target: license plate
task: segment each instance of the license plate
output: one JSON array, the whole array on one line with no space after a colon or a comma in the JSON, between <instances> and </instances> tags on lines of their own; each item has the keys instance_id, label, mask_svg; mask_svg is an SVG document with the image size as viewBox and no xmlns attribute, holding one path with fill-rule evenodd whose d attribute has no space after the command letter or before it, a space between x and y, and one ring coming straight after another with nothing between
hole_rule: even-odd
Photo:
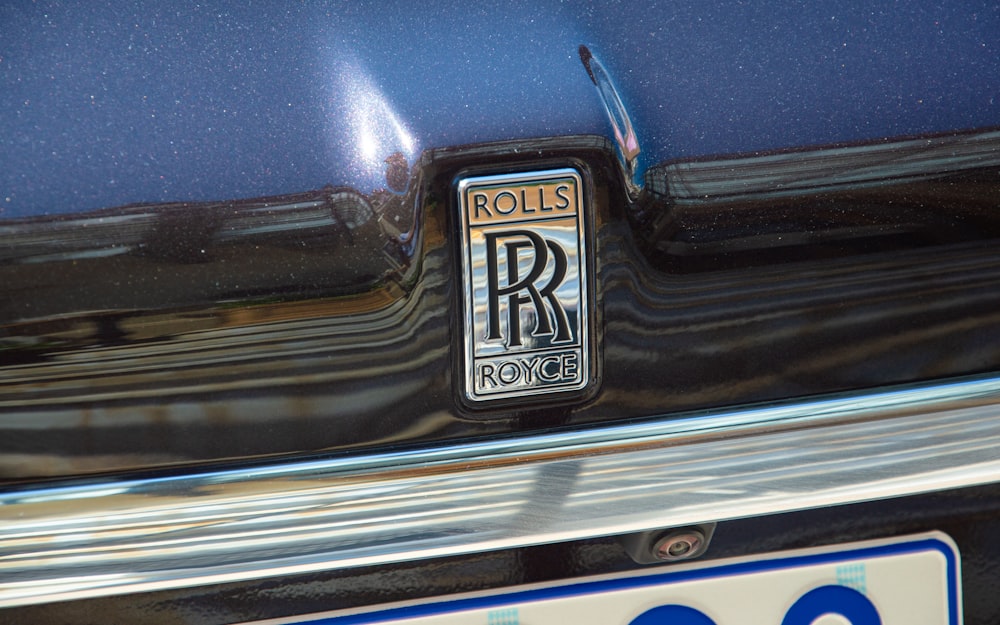
<instances>
[{"instance_id":1,"label":"license plate","mask_svg":"<svg viewBox=\"0 0 1000 625\"><path fill-rule=\"evenodd\" d=\"M404 624L412 625L533 625L572 623L576 625L732 625L750 623L765 625L844 625L899 624L958 625L961 621L960 568L958 550L949 537L938 532L902 538L842 545L836 547L774 553L758 557L711 561L703 564L680 565L634 574L586 578L567 583L528 586L383 607L375 610L332 613L267 622L320 625Z\"/></svg>"}]
</instances>

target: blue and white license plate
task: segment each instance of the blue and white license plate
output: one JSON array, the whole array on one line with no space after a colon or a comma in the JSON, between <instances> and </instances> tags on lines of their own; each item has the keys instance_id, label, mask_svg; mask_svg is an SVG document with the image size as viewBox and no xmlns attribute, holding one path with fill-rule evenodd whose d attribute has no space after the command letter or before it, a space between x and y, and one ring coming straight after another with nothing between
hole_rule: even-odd
<instances>
[{"instance_id":1,"label":"blue and white license plate","mask_svg":"<svg viewBox=\"0 0 1000 625\"><path fill-rule=\"evenodd\" d=\"M949 537L939 532L908 537L688 565L677 565L644 573L579 579L569 583L536 585L381 607L374 610L331 613L273 621L267 623L445 625L539 625L571 623L575 625L732 625L750 623L761 625L851 625L896 624L958 625L961 621L960 566L958 550Z\"/></svg>"}]
</instances>

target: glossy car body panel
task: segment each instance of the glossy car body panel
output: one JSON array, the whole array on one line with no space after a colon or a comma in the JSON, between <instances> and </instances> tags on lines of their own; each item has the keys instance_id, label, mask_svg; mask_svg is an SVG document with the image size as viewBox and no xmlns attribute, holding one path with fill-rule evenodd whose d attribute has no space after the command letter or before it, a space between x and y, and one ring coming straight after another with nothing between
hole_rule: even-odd
<instances>
[{"instance_id":1,"label":"glossy car body panel","mask_svg":"<svg viewBox=\"0 0 1000 625\"><path fill-rule=\"evenodd\" d=\"M472 12L460 3L436 2L432 15L376 2L340 7L314 1L293 7L244 7L221 1L182 9L141 2L73 5L14 3L4 5L3 149L10 158L1 175L5 218L72 212L144 202L215 201L301 192L328 184L353 186L364 193L382 185L384 159L398 150L411 160L421 149L511 139L606 132L603 110L576 56L579 44L588 44L612 74L641 139L645 167L669 159L844 142L996 125L997 62L996 39L1000 18L991 2L861 6L842 1L808 9L781 3L640 3L632 6L540 3L518 11L489 3Z\"/></svg>"},{"instance_id":2,"label":"glossy car body panel","mask_svg":"<svg viewBox=\"0 0 1000 625\"><path fill-rule=\"evenodd\" d=\"M986 2L887 6L690 3L618 5L542 4L529 9L437 3L430 7L314 3L248 8L222 2L181 9L137 2L83 5L8 3L0 8L0 464L6 502L36 488L44 498L87 483L107 486L244 471L251 477L277 466L441 449L612 427L716 417L752 403L762 410L852 398L863 404L893 385L936 388L954 378L988 380L1000 362L997 317L998 106L1000 10ZM459 178L561 168L579 170L594 227L596 385L584 401L472 410L460 400L463 350L455 187ZM7 610L0 618L81 619L138 605L195 620L232 620L318 610L627 567L607 543L554 531L550 537L581 542L530 548L511 542L494 554L265 581L277 603L226 613L216 602L258 589L258 581ZM988 623L996 553L990 541L991 486L936 497L919 492L963 485L962 479L821 502L833 515L864 514L856 526L804 513L722 523L718 555L929 529L953 531L971 568L967 616ZM619 97L636 139L617 146L605 106L610 88ZM834 505L905 493L934 509L877 501L849 510ZM14 563L34 552L0 530L0 546ZM426 577L443 569L475 570L466 586ZM410 590L382 595L370 589L397 575ZM717 509L687 523L733 518ZM799 509L793 506L732 513L741 516ZM974 502L957 513L942 508L955 499ZM586 54L603 68L608 82L597 81ZM330 586L363 588L341 597Z\"/></svg>"},{"instance_id":3,"label":"glossy car body panel","mask_svg":"<svg viewBox=\"0 0 1000 625\"><path fill-rule=\"evenodd\" d=\"M584 137L427 152L404 204L422 207L408 239L390 239L366 197L346 189L227 205L171 206L92 214L85 220L107 220L120 233L119 219L147 220L113 256L42 252L2 268L8 285L37 296L8 299L12 318L26 307L50 307L41 318L8 322L4 396L8 475L15 478L399 443L468 438L851 390L991 371L1000 358L996 329L995 255L989 240L997 167L988 159L971 170L984 181L956 187L967 171L938 171L927 181L896 180L886 167L874 192L868 184L836 191L801 189L723 230L701 225L755 211L756 198L668 209L673 198L650 194L637 202L644 212L629 222L628 195L608 142ZM595 220L595 319L603 374L593 399L567 408L473 411L464 407L452 380L463 377L457 258L452 181L461 174L523 170L532 167L574 166L585 173ZM80 229L60 219L19 223L26 247L54 228ZM193 223L204 237L192 248L186 227ZM885 208L918 202L923 212Z\"/></svg>"}]
</instances>

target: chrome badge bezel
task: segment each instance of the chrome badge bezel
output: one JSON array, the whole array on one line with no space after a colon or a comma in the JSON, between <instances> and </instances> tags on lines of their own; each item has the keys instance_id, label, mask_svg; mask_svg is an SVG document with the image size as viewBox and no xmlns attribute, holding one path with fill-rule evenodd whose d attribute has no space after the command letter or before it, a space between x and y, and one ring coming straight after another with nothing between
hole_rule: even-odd
<instances>
[{"instance_id":1,"label":"chrome badge bezel","mask_svg":"<svg viewBox=\"0 0 1000 625\"><path fill-rule=\"evenodd\" d=\"M591 334L588 306L591 293L588 270L587 221L582 175L574 168L563 168L533 172L469 177L458 181L459 210L462 228L461 249L464 313L464 399L477 404L501 400L556 398L586 389L591 381ZM511 253L518 259L515 267L507 263Z\"/></svg>"}]
</instances>

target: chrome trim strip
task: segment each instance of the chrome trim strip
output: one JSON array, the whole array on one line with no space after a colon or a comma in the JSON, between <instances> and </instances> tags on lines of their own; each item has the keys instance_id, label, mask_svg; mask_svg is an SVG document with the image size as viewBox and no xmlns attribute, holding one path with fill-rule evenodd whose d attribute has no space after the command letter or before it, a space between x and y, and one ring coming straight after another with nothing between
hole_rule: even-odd
<instances>
[{"instance_id":1,"label":"chrome trim strip","mask_svg":"<svg viewBox=\"0 0 1000 625\"><path fill-rule=\"evenodd\" d=\"M162 478L23 490L0 494L0 607L199 585L517 547L856 502L1000 481L1000 378L991 378L783 405L445 447Z\"/></svg>"}]
</instances>

